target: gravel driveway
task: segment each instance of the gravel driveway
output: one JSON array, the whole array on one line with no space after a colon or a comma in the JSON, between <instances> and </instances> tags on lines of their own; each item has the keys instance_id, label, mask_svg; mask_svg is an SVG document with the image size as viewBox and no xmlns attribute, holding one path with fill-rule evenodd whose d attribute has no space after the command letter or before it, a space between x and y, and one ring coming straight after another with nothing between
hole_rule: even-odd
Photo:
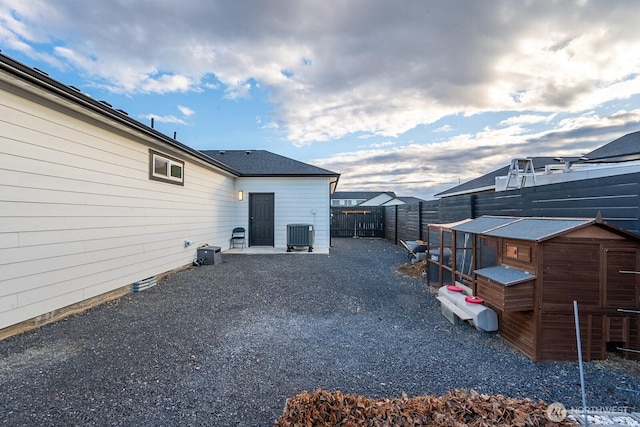
<instances>
[{"instance_id":1,"label":"gravel driveway","mask_svg":"<svg viewBox=\"0 0 640 427\"><path fill-rule=\"evenodd\" d=\"M534 363L504 343L498 334L482 333L467 325L453 326L440 313L439 304L423 281L398 275L395 268L406 261L405 250L384 240L334 239L330 255L317 254L247 255L225 255L222 264L190 268L166 278L158 286L0 343L0 421L5 425L98 425L155 426L159 425L270 426L282 414L286 399L304 390L320 388L377 397L430 394L441 395L453 388L465 388L484 393L562 402L568 407L581 406L578 364L572 363ZM638 379L618 363L588 362L585 372L588 405L625 407L639 412L640 399Z\"/></svg>"}]
</instances>

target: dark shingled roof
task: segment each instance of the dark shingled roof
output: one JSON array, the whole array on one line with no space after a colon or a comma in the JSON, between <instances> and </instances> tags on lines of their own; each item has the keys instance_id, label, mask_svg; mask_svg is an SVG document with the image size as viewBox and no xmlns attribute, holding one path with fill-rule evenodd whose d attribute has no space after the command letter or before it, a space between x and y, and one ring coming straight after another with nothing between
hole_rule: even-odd
<instances>
[{"instance_id":1,"label":"dark shingled roof","mask_svg":"<svg viewBox=\"0 0 640 427\"><path fill-rule=\"evenodd\" d=\"M585 155L584 158L586 158L585 162L618 162L640 160L640 131L627 134L591 152Z\"/></svg>"},{"instance_id":2,"label":"dark shingled roof","mask_svg":"<svg viewBox=\"0 0 640 427\"><path fill-rule=\"evenodd\" d=\"M479 177L461 184L452 188L439 193L434 196L440 197L462 192L471 192L474 190L486 189L490 186L492 192L495 185L495 178L501 176L506 176L509 170L510 165L508 165ZM547 164L562 164L554 157L532 157L533 161L534 171L542 170ZM577 160L577 157L573 157L569 158L564 158L564 160L569 161Z\"/></svg>"},{"instance_id":3,"label":"dark shingled roof","mask_svg":"<svg viewBox=\"0 0 640 427\"><path fill-rule=\"evenodd\" d=\"M334 172L285 157L265 150L203 150L202 153L223 164L235 171L241 176L246 177L291 176L314 176L339 177L338 173Z\"/></svg>"}]
</instances>

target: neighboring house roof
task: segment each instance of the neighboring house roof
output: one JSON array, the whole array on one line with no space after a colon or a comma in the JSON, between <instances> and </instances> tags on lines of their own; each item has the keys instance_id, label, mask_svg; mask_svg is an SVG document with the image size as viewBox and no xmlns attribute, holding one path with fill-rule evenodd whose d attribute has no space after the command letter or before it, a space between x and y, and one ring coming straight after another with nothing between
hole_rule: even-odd
<instances>
[{"instance_id":1,"label":"neighboring house roof","mask_svg":"<svg viewBox=\"0 0 640 427\"><path fill-rule=\"evenodd\" d=\"M424 200L412 196L406 197L394 197L390 196L394 193L380 193L379 195L359 204L359 206L394 206L407 204L420 202Z\"/></svg>"},{"instance_id":2,"label":"neighboring house roof","mask_svg":"<svg viewBox=\"0 0 640 427\"><path fill-rule=\"evenodd\" d=\"M475 193L485 191L493 191L495 188L495 177L506 176L509 171L510 166L508 165L503 167L444 191L436 194L435 197L449 196L468 193ZM561 164L557 157L531 157L535 171L542 170L548 165L554 163ZM574 157L570 158L565 158L561 161L570 161L577 160L579 157Z\"/></svg>"},{"instance_id":3,"label":"neighboring house roof","mask_svg":"<svg viewBox=\"0 0 640 427\"><path fill-rule=\"evenodd\" d=\"M583 156L583 162L622 162L627 161L640 160L640 131L627 134Z\"/></svg>"},{"instance_id":4,"label":"neighboring house roof","mask_svg":"<svg viewBox=\"0 0 640 427\"><path fill-rule=\"evenodd\" d=\"M388 193L380 193L375 196L359 204L359 206L381 206L391 200L396 200L395 197Z\"/></svg>"},{"instance_id":5,"label":"neighboring house roof","mask_svg":"<svg viewBox=\"0 0 640 427\"><path fill-rule=\"evenodd\" d=\"M417 203L425 201L425 200L415 197L411 196L400 196L396 198L407 204L416 203Z\"/></svg>"},{"instance_id":6,"label":"neighboring house roof","mask_svg":"<svg viewBox=\"0 0 640 427\"><path fill-rule=\"evenodd\" d=\"M391 192L385 192L381 191L373 192L351 191L336 191L331 198L334 199L342 199L357 200L359 199L368 200L380 194L386 194L392 196L390 197L395 197L395 193Z\"/></svg>"},{"instance_id":7,"label":"neighboring house roof","mask_svg":"<svg viewBox=\"0 0 640 427\"><path fill-rule=\"evenodd\" d=\"M550 157L533 157L535 171L541 170L547 165L559 161L564 161L576 163L613 163L640 160L640 131L627 134L587 154L580 158L576 157L570 157L562 159ZM442 197L463 194L476 193L484 191L494 191L495 177L504 176L510 171L508 165L487 174L446 190L435 195L435 197Z\"/></svg>"},{"instance_id":8,"label":"neighboring house roof","mask_svg":"<svg viewBox=\"0 0 640 427\"><path fill-rule=\"evenodd\" d=\"M387 201L381 204L380 206L386 207L387 206L395 206L402 205L406 204L406 203L398 198L394 198L392 199ZM368 200L367 204L369 202Z\"/></svg>"},{"instance_id":9,"label":"neighboring house roof","mask_svg":"<svg viewBox=\"0 0 640 427\"><path fill-rule=\"evenodd\" d=\"M264 150L203 150L202 153L234 170L242 177L264 177L275 176L279 177L290 176L314 176L339 177L338 173L308 164L286 157Z\"/></svg>"},{"instance_id":10,"label":"neighboring house roof","mask_svg":"<svg viewBox=\"0 0 640 427\"><path fill-rule=\"evenodd\" d=\"M509 169L509 165L503 167L471 180L434 195L435 197L439 197L470 192L491 191L495 188L495 177L506 175Z\"/></svg>"}]
</instances>

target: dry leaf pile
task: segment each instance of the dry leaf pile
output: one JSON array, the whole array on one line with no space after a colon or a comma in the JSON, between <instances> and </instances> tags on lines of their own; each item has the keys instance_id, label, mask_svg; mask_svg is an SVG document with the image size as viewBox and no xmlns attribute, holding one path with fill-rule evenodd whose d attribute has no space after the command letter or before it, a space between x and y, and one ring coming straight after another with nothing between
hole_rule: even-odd
<instances>
[{"instance_id":1,"label":"dry leaf pile","mask_svg":"<svg viewBox=\"0 0 640 427\"><path fill-rule=\"evenodd\" d=\"M411 264L412 263L403 264L397 267L397 272L401 274L409 277L418 278L418 279L422 278L422 273L426 271L427 265L426 260L421 260Z\"/></svg>"},{"instance_id":2,"label":"dry leaf pile","mask_svg":"<svg viewBox=\"0 0 640 427\"><path fill-rule=\"evenodd\" d=\"M314 392L304 392L287 400L287 404L284 413L275 423L275 427L330 426L380 426L444 426L467 427L500 426L578 426L568 419L558 423L550 422L545 413L548 405L542 401L537 403L528 399L511 399L500 395L494 396L456 389L440 397L424 396L409 398L404 394L401 398L385 399L373 399L339 392L329 392L319 389Z\"/></svg>"}]
</instances>

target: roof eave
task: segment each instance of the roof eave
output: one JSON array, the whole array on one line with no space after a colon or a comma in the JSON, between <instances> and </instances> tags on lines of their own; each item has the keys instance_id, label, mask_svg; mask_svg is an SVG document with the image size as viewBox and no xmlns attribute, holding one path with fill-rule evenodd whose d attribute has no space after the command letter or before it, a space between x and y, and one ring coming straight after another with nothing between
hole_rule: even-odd
<instances>
[{"instance_id":1,"label":"roof eave","mask_svg":"<svg viewBox=\"0 0 640 427\"><path fill-rule=\"evenodd\" d=\"M331 178L335 178L339 179L340 174L318 174L320 173L312 174L299 173L297 174L281 174L259 173L238 173L238 176L242 178L245 177L249 178L250 177L275 177L273 178L282 177L314 177Z\"/></svg>"}]
</instances>

